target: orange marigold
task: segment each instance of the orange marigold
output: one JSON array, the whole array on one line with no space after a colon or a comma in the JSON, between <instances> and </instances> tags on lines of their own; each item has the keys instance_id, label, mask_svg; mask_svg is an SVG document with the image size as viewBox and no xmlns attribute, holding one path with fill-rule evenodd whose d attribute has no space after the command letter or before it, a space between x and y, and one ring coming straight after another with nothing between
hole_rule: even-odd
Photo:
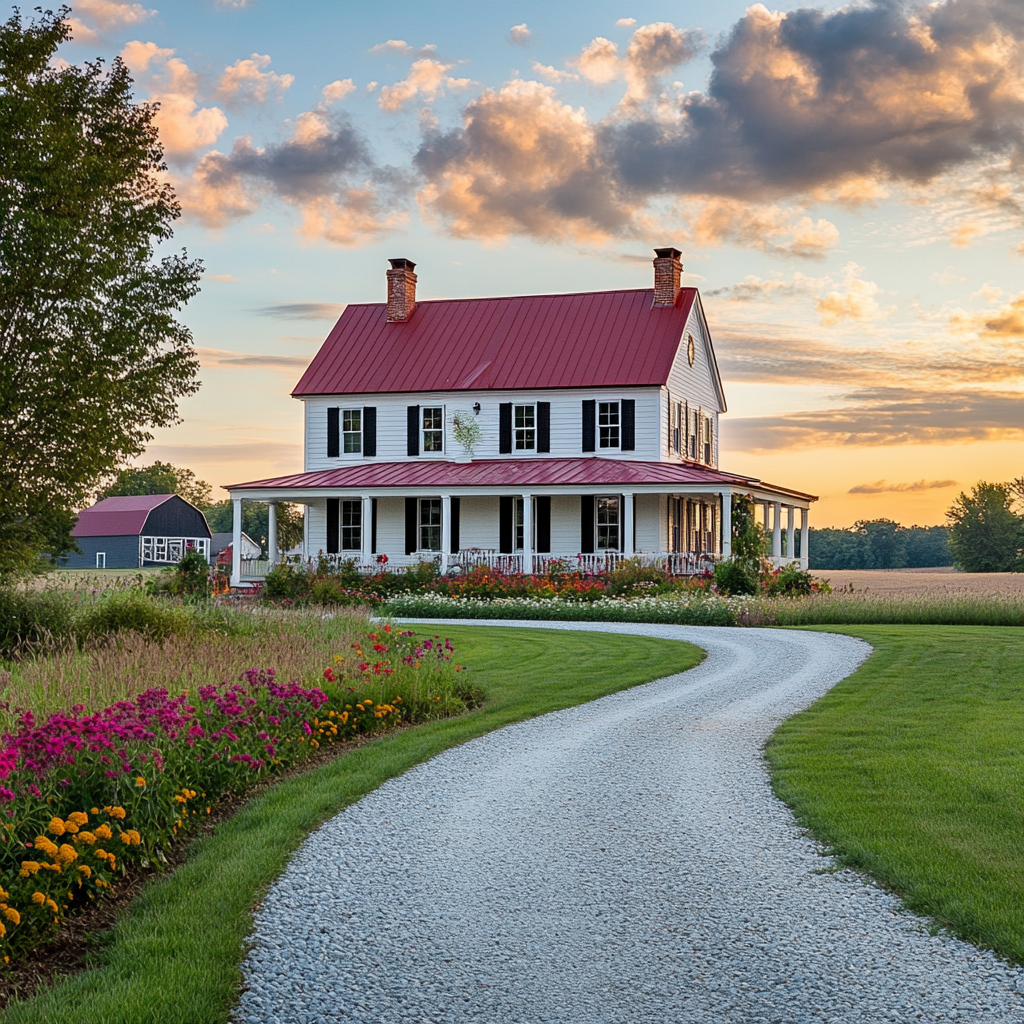
<instances>
[{"instance_id":1,"label":"orange marigold","mask_svg":"<svg viewBox=\"0 0 1024 1024\"><path fill-rule=\"evenodd\" d=\"M51 820L48 826L48 831L55 835L60 836L64 834L65 830L65 826L64 821L60 818L55 816Z\"/></svg>"},{"instance_id":2,"label":"orange marigold","mask_svg":"<svg viewBox=\"0 0 1024 1024\"><path fill-rule=\"evenodd\" d=\"M7 906L3 907L3 915L15 925L20 925L20 913L14 908Z\"/></svg>"},{"instance_id":3,"label":"orange marigold","mask_svg":"<svg viewBox=\"0 0 1024 1024\"><path fill-rule=\"evenodd\" d=\"M78 858L78 854L74 847L69 844L62 844L59 849L58 856L58 860L63 864L69 864Z\"/></svg>"},{"instance_id":4,"label":"orange marigold","mask_svg":"<svg viewBox=\"0 0 1024 1024\"><path fill-rule=\"evenodd\" d=\"M75 811L68 816L68 820L79 826L86 824L88 821L88 816L85 812L79 811Z\"/></svg>"},{"instance_id":5,"label":"orange marigold","mask_svg":"<svg viewBox=\"0 0 1024 1024\"><path fill-rule=\"evenodd\" d=\"M105 823L103 823L94 830L94 834L97 839L106 840L112 838L113 833L109 826Z\"/></svg>"},{"instance_id":6,"label":"orange marigold","mask_svg":"<svg viewBox=\"0 0 1024 1024\"><path fill-rule=\"evenodd\" d=\"M90 878L92 873L91 866L84 864L77 866L76 870L83 874L86 878Z\"/></svg>"},{"instance_id":7,"label":"orange marigold","mask_svg":"<svg viewBox=\"0 0 1024 1024\"><path fill-rule=\"evenodd\" d=\"M43 905L47 898L44 893L36 891L32 896L32 901L38 905Z\"/></svg>"},{"instance_id":8,"label":"orange marigold","mask_svg":"<svg viewBox=\"0 0 1024 1024\"><path fill-rule=\"evenodd\" d=\"M75 839L76 842L82 842L91 845L96 842L97 836L92 832L86 830L79 832Z\"/></svg>"},{"instance_id":9,"label":"orange marigold","mask_svg":"<svg viewBox=\"0 0 1024 1024\"><path fill-rule=\"evenodd\" d=\"M55 913L58 913L58 909L57 905L53 899L47 899L44 905Z\"/></svg>"}]
</instances>

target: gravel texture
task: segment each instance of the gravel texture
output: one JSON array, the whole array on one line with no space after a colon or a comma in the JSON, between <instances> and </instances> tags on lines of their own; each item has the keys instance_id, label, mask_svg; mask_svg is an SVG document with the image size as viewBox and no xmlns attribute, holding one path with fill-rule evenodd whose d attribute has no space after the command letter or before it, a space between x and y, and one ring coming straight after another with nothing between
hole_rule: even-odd
<instances>
[{"instance_id":1,"label":"gravel texture","mask_svg":"<svg viewBox=\"0 0 1024 1024\"><path fill-rule=\"evenodd\" d=\"M518 1024L680 1024L844 1022L1024 1022L1024 973L963 942L929 932L927 922L902 911L898 900L847 871L835 871L771 792L761 747L779 721L809 704L857 667L870 648L854 638L811 632L618 624L492 622L520 627L586 628L690 640L709 652L704 664L688 672L492 733L451 750L389 782L315 831L271 890L258 913L236 1021L314 1024L333 1021Z\"/></svg>"}]
</instances>

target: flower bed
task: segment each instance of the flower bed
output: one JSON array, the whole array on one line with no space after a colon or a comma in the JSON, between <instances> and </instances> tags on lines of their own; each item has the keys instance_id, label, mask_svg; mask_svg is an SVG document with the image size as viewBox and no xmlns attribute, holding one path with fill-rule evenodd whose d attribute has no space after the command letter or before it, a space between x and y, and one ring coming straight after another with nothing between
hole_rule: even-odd
<instances>
[{"instance_id":1,"label":"flower bed","mask_svg":"<svg viewBox=\"0 0 1024 1024\"><path fill-rule=\"evenodd\" d=\"M173 697L160 687L94 712L81 705L38 722L32 712L6 709L10 721L0 757L0 953L5 963L53 935L66 914L103 896L128 868L154 868L165 862L171 846L224 795L242 792L263 778L300 763L322 744L344 742L413 722L460 713L479 702L479 696L454 662L452 645L442 637L426 637L387 626L358 640L325 671L318 687L276 680L274 669L249 669L240 681L202 687Z\"/></svg>"}]
</instances>

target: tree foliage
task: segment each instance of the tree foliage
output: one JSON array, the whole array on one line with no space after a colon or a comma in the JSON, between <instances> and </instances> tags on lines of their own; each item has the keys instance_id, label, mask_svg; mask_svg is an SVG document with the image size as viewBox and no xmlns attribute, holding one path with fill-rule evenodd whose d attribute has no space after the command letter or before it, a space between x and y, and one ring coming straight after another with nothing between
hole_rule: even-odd
<instances>
[{"instance_id":1,"label":"tree foliage","mask_svg":"<svg viewBox=\"0 0 1024 1024\"><path fill-rule=\"evenodd\" d=\"M212 505L212 489L210 484L196 477L193 471L158 461L148 466L126 468L119 471L113 481L99 492L98 498L131 495L154 495L175 493L200 508Z\"/></svg>"},{"instance_id":2,"label":"tree foliage","mask_svg":"<svg viewBox=\"0 0 1024 1024\"><path fill-rule=\"evenodd\" d=\"M302 506L278 502L277 507L277 532L279 549L283 551L298 545L303 540L303 519ZM245 500L242 504L242 531L261 547L266 555L269 535L269 503ZM230 498L203 508L212 532L231 532L233 528L233 504Z\"/></svg>"},{"instance_id":3,"label":"tree foliage","mask_svg":"<svg viewBox=\"0 0 1024 1024\"><path fill-rule=\"evenodd\" d=\"M731 529L732 560L758 567L765 554L766 537L763 528L756 520L753 499L743 496L734 496L732 500Z\"/></svg>"},{"instance_id":4,"label":"tree foliage","mask_svg":"<svg viewBox=\"0 0 1024 1024\"><path fill-rule=\"evenodd\" d=\"M982 481L973 488L970 496L962 492L946 513L949 524L949 544L958 568L970 572L991 572L1024 571L1024 517L1015 513L1013 506L1017 498L1016 481L1009 484L995 484Z\"/></svg>"},{"instance_id":5,"label":"tree foliage","mask_svg":"<svg viewBox=\"0 0 1024 1024\"><path fill-rule=\"evenodd\" d=\"M936 567L953 565L953 558L949 548L946 527L903 526L892 520L883 518L875 520L859 520L850 528L811 528L809 532L809 564L811 569L883 569Z\"/></svg>"},{"instance_id":6,"label":"tree foliage","mask_svg":"<svg viewBox=\"0 0 1024 1024\"><path fill-rule=\"evenodd\" d=\"M155 259L154 246L168 241L179 207L166 181L152 105L132 102L130 74L120 59L68 67L54 60L58 46L68 37L67 7L25 25L17 12L0 27L0 574L22 571L44 551L56 555L73 547L68 535L74 510L83 506L100 479L141 452L151 438L150 429L175 423L177 399L195 392L198 367L188 331L174 316L197 291L202 267L183 253Z\"/></svg>"}]
</instances>

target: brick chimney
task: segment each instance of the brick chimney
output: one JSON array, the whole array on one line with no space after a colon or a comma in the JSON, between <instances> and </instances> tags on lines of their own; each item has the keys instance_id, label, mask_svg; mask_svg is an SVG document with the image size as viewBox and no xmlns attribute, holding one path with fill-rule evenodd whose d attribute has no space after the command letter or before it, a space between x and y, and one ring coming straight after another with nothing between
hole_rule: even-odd
<instances>
[{"instance_id":1,"label":"brick chimney","mask_svg":"<svg viewBox=\"0 0 1024 1024\"><path fill-rule=\"evenodd\" d=\"M655 248L656 257L653 261L655 274L654 295L653 306L658 307L674 307L680 289L680 279L683 268L680 260L681 252L673 247Z\"/></svg>"},{"instance_id":2,"label":"brick chimney","mask_svg":"<svg viewBox=\"0 0 1024 1024\"><path fill-rule=\"evenodd\" d=\"M392 323L406 322L410 318L415 306L417 276L414 272L415 264L406 258L389 259L392 268L387 271L387 322Z\"/></svg>"}]
</instances>

